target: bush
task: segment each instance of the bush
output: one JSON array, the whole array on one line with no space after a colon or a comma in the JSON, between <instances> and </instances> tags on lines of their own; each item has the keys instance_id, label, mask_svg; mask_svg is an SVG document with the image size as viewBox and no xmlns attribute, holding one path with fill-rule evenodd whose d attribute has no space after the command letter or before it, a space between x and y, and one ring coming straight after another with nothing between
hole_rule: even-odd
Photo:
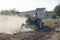
<instances>
[{"instance_id":1,"label":"bush","mask_svg":"<svg viewBox=\"0 0 60 40\"><path fill-rule=\"evenodd\" d=\"M55 19L57 18L57 15L53 15L52 18Z\"/></svg>"}]
</instances>

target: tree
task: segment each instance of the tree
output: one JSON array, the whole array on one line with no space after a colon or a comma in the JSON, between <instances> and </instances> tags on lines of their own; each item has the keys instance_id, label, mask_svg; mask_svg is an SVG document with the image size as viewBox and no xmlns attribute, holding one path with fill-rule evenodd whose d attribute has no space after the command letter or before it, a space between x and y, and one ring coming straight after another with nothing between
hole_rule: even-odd
<instances>
[{"instance_id":1,"label":"tree","mask_svg":"<svg viewBox=\"0 0 60 40\"><path fill-rule=\"evenodd\" d=\"M58 4L54 9L53 11L53 15L60 17L60 4Z\"/></svg>"}]
</instances>

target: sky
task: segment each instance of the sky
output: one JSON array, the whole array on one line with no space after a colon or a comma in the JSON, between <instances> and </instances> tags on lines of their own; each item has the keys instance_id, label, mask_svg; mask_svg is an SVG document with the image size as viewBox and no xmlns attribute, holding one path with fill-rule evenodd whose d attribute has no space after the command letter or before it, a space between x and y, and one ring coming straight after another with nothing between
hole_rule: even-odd
<instances>
[{"instance_id":1,"label":"sky","mask_svg":"<svg viewBox=\"0 0 60 40\"><path fill-rule=\"evenodd\" d=\"M46 8L46 10L51 11L55 8L56 5L60 4L60 0L0 0L0 10L6 10L7 8L7 10L15 8L17 10L21 12L25 11L34 10L37 8Z\"/></svg>"}]
</instances>

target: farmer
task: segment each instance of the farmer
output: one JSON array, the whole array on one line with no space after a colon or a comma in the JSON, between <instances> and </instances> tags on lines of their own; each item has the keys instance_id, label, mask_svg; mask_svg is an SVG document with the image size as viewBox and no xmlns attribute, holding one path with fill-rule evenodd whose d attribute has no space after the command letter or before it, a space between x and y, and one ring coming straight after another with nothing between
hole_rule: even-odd
<instances>
[{"instance_id":1,"label":"farmer","mask_svg":"<svg viewBox=\"0 0 60 40\"><path fill-rule=\"evenodd\" d=\"M35 13L33 16L34 19L35 17L35 25L39 27L37 28L41 28L42 26L42 22L41 18L38 18L38 13Z\"/></svg>"},{"instance_id":2,"label":"farmer","mask_svg":"<svg viewBox=\"0 0 60 40\"><path fill-rule=\"evenodd\" d=\"M36 12L33 16L34 18L38 18L38 14Z\"/></svg>"},{"instance_id":3,"label":"farmer","mask_svg":"<svg viewBox=\"0 0 60 40\"><path fill-rule=\"evenodd\" d=\"M38 14L36 12L33 16L35 23L36 26L39 26L37 24L38 18Z\"/></svg>"}]
</instances>

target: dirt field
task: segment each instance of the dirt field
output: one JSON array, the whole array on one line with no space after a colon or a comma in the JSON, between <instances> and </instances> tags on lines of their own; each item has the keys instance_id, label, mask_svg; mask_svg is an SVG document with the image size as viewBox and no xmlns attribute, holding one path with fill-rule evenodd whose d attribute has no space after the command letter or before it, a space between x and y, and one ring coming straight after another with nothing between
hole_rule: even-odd
<instances>
[{"instance_id":1,"label":"dirt field","mask_svg":"<svg viewBox=\"0 0 60 40\"><path fill-rule=\"evenodd\" d=\"M34 31L32 32L26 32L13 34L6 34L0 33L0 40L60 40L60 33L54 32L53 31L47 32L49 31L42 32Z\"/></svg>"},{"instance_id":2,"label":"dirt field","mask_svg":"<svg viewBox=\"0 0 60 40\"><path fill-rule=\"evenodd\" d=\"M26 31L24 30L28 30L29 32L20 32L21 28L20 30L21 26L21 25L23 22L24 24L27 18L23 17L16 16L6 15L0 15L0 40L60 40L60 31L56 31L58 28L59 30L58 26L54 32L54 30L49 27L46 27L39 31L29 31L30 30L26 28L22 29L22 30ZM48 19L50 20L45 20L43 21L48 23L46 24L51 23L51 21L53 25L55 21L53 20ZM57 19L57 21L58 21L58 20ZM49 25L50 25L51 24L49 24ZM60 24L59 23L59 25L60 25Z\"/></svg>"}]
</instances>

